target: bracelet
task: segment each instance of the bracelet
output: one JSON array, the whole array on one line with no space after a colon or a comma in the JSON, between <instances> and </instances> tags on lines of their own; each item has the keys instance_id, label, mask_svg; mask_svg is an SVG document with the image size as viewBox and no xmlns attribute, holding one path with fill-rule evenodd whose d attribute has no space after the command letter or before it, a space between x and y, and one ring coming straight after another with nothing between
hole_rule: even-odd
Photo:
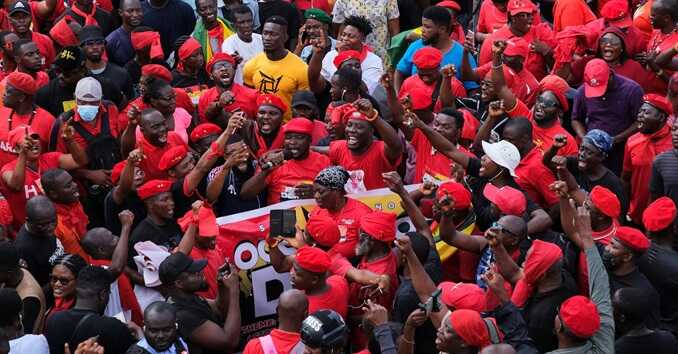
<instances>
[{"instance_id":1,"label":"bracelet","mask_svg":"<svg viewBox=\"0 0 678 354\"><path fill-rule=\"evenodd\" d=\"M372 108L372 113L367 117L367 121L371 122L375 121L378 117L378 111L376 109Z\"/></svg>"},{"instance_id":2,"label":"bracelet","mask_svg":"<svg viewBox=\"0 0 678 354\"><path fill-rule=\"evenodd\" d=\"M655 72L655 75L659 77L660 76L665 72L662 71L664 70L660 68L659 70Z\"/></svg>"}]
</instances>

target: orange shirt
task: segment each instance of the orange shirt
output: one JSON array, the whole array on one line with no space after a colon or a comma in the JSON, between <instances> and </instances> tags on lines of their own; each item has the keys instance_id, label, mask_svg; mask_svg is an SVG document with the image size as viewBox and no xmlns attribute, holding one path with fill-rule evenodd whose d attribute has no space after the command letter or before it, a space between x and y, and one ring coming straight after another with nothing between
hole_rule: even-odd
<instances>
[{"instance_id":1,"label":"orange shirt","mask_svg":"<svg viewBox=\"0 0 678 354\"><path fill-rule=\"evenodd\" d=\"M63 245L65 253L77 254L87 261L89 260L89 255L81 248L80 241L86 231L86 227L89 221L79 201L68 205L55 203L57 214L57 226L55 230L55 235Z\"/></svg>"},{"instance_id":2,"label":"orange shirt","mask_svg":"<svg viewBox=\"0 0 678 354\"><path fill-rule=\"evenodd\" d=\"M584 0L556 0L553 6L553 12L554 24L553 28L556 33L561 31L567 27L574 26L584 25L596 19L596 17Z\"/></svg>"}]
</instances>

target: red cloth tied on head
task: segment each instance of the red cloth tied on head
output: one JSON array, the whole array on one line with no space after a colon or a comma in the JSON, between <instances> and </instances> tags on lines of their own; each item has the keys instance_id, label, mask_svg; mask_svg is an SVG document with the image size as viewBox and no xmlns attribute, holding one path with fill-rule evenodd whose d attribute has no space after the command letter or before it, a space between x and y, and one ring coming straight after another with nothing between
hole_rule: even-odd
<instances>
[{"instance_id":1,"label":"red cloth tied on head","mask_svg":"<svg viewBox=\"0 0 678 354\"><path fill-rule=\"evenodd\" d=\"M648 231L653 232L661 231L672 225L676 217L677 210L674 201L668 197L661 197L650 204L644 211L642 217L643 224Z\"/></svg>"},{"instance_id":2,"label":"red cloth tied on head","mask_svg":"<svg viewBox=\"0 0 678 354\"><path fill-rule=\"evenodd\" d=\"M199 210L197 220L198 218L198 236L205 237L213 237L218 236L219 230L214 212L208 205L204 204ZM186 232L188 226L194 221L193 211L190 210L176 222L181 228L182 232Z\"/></svg>"},{"instance_id":3,"label":"red cloth tied on head","mask_svg":"<svg viewBox=\"0 0 678 354\"><path fill-rule=\"evenodd\" d=\"M335 220L328 216L316 214L312 214L309 218L306 225L306 231L311 238L318 244L325 247L331 247L338 243L341 236L339 228Z\"/></svg>"},{"instance_id":4,"label":"red cloth tied on head","mask_svg":"<svg viewBox=\"0 0 678 354\"><path fill-rule=\"evenodd\" d=\"M135 50L139 50L150 46L150 59L160 58L164 58L163 50L161 45L160 34L154 31L147 31L143 32L131 32L131 39L132 45Z\"/></svg>"},{"instance_id":5,"label":"red cloth tied on head","mask_svg":"<svg viewBox=\"0 0 678 354\"><path fill-rule=\"evenodd\" d=\"M223 132L222 128L215 124L211 123L203 123L196 126L191 133L190 138L191 142L196 143L200 140L210 135L219 135Z\"/></svg>"},{"instance_id":6,"label":"red cloth tied on head","mask_svg":"<svg viewBox=\"0 0 678 354\"><path fill-rule=\"evenodd\" d=\"M529 44L523 39L519 37L515 37L507 40L506 42L507 46L503 53L504 55L509 56L519 56L526 59L529 54Z\"/></svg>"},{"instance_id":7,"label":"red cloth tied on head","mask_svg":"<svg viewBox=\"0 0 678 354\"><path fill-rule=\"evenodd\" d=\"M368 116L356 108L352 104L348 104L348 106L343 109L342 108L341 114L342 113L341 121L343 125L346 125L348 121L349 120L353 119L358 120L368 121Z\"/></svg>"},{"instance_id":8,"label":"red cloth tied on head","mask_svg":"<svg viewBox=\"0 0 678 354\"><path fill-rule=\"evenodd\" d=\"M362 59L361 56L362 56L361 52L359 52L355 50L344 50L346 51L339 52L335 58L334 57L333 63L337 69L340 68L341 64L350 59L355 59L359 61L363 60Z\"/></svg>"},{"instance_id":9,"label":"red cloth tied on head","mask_svg":"<svg viewBox=\"0 0 678 354\"><path fill-rule=\"evenodd\" d=\"M296 257L296 262L298 266L307 271L315 273L326 273L331 264L330 258L326 252L316 247L305 246L297 250Z\"/></svg>"},{"instance_id":10,"label":"red cloth tied on head","mask_svg":"<svg viewBox=\"0 0 678 354\"><path fill-rule=\"evenodd\" d=\"M36 80L28 74L22 72L14 71L9 74L6 79L8 84L14 88L28 95L34 95L37 90Z\"/></svg>"},{"instance_id":11,"label":"red cloth tied on head","mask_svg":"<svg viewBox=\"0 0 678 354\"><path fill-rule=\"evenodd\" d=\"M594 303L585 296L577 295L566 300L560 305L559 316L563 325L573 334L580 338L585 339L592 337L598 330L600 326L600 316Z\"/></svg>"},{"instance_id":12,"label":"red cloth tied on head","mask_svg":"<svg viewBox=\"0 0 678 354\"><path fill-rule=\"evenodd\" d=\"M439 68L442 60L442 52L436 48L430 46L426 46L416 51L412 59L414 64L418 70L425 69L423 70Z\"/></svg>"},{"instance_id":13,"label":"red cloth tied on head","mask_svg":"<svg viewBox=\"0 0 678 354\"><path fill-rule=\"evenodd\" d=\"M462 184L455 182L445 182L439 186L436 192L436 200L440 201L444 196L452 200L453 206L453 210L467 210L471 205L471 194Z\"/></svg>"},{"instance_id":14,"label":"red cloth tied on head","mask_svg":"<svg viewBox=\"0 0 678 354\"><path fill-rule=\"evenodd\" d=\"M235 60L230 54L221 52L213 55L210 59L206 64L206 70L208 74L212 74L212 69L215 64L222 61L225 61L229 63L234 66L236 65L236 61Z\"/></svg>"},{"instance_id":15,"label":"red cloth tied on head","mask_svg":"<svg viewBox=\"0 0 678 354\"><path fill-rule=\"evenodd\" d=\"M503 71L504 76L505 86L509 88L513 87L515 82L515 74L512 69L508 68L506 65L502 65ZM489 70L484 79L487 80L492 81L492 70Z\"/></svg>"},{"instance_id":16,"label":"red cloth tied on head","mask_svg":"<svg viewBox=\"0 0 678 354\"><path fill-rule=\"evenodd\" d=\"M480 124L479 120L469 111L465 109L461 109L458 111L462 112L464 121L463 127L461 133L461 138L468 140L474 140L477 134Z\"/></svg>"},{"instance_id":17,"label":"red cloth tied on head","mask_svg":"<svg viewBox=\"0 0 678 354\"><path fill-rule=\"evenodd\" d=\"M115 164L111 172L111 180L114 185L118 185L117 184L121 176L121 174L127 162L126 159Z\"/></svg>"},{"instance_id":18,"label":"red cloth tied on head","mask_svg":"<svg viewBox=\"0 0 678 354\"><path fill-rule=\"evenodd\" d=\"M326 117L329 116L330 122L334 125L340 124L344 124L348 118L344 119L346 113L355 111L355 107L350 103L346 103L335 107L331 105L329 105L326 111Z\"/></svg>"},{"instance_id":19,"label":"red cloth tied on head","mask_svg":"<svg viewBox=\"0 0 678 354\"><path fill-rule=\"evenodd\" d=\"M171 189L172 182L165 180L159 180L151 180L145 183L138 188L137 189L137 193L140 199L144 200L162 193L167 192Z\"/></svg>"},{"instance_id":20,"label":"red cloth tied on head","mask_svg":"<svg viewBox=\"0 0 678 354\"><path fill-rule=\"evenodd\" d=\"M180 47L178 50L178 57L181 62L190 56L195 52L201 48L201 44L197 40L190 36Z\"/></svg>"},{"instance_id":21,"label":"red cloth tied on head","mask_svg":"<svg viewBox=\"0 0 678 354\"><path fill-rule=\"evenodd\" d=\"M668 116L672 115L673 112L671 102L664 96L656 94L651 93L643 96L643 101L651 105L659 110L664 112Z\"/></svg>"},{"instance_id":22,"label":"red cloth tied on head","mask_svg":"<svg viewBox=\"0 0 678 354\"><path fill-rule=\"evenodd\" d=\"M280 110L283 115L286 112L288 108L285 102L281 98L276 95L272 94L264 94L258 96L256 102L257 108L263 105L267 105L272 106Z\"/></svg>"},{"instance_id":23,"label":"red cloth tied on head","mask_svg":"<svg viewBox=\"0 0 678 354\"><path fill-rule=\"evenodd\" d=\"M437 6L442 7L457 11L461 11L461 9L460 5L456 2L452 0L447 0L439 2L434 6Z\"/></svg>"},{"instance_id":24,"label":"red cloth tied on head","mask_svg":"<svg viewBox=\"0 0 678 354\"><path fill-rule=\"evenodd\" d=\"M8 134L8 141L11 147L13 148L22 143L25 137L30 135L36 139L40 139L30 126L24 125L20 125L11 130Z\"/></svg>"},{"instance_id":25,"label":"red cloth tied on head","mask_svg":"<svg viewBox=\"0 0 678 354\"><path fill-rule=\"evenodd\" d=\"M561 259L563 254L561 248L552 243L539 240L535 240L532 244L529 256L525 261L523 267L523 278L518 281L515 287L514 293L512 294L511 301L518 307L523 307L531 295L537 283L543 276L555 263Z\"/></svg>"},{"instance_id":26,"label":"red cloth tied on head","mask_svg":"<svg viewBox=\"0 0 678 354\"><path fill-rule=\"evenodd\" d=\"M650 246L650 241L641 231L631 227L622 226L617 229L614 237L619 241L626 247L636 252L645 252Z\"/></svg>"},{"instance_id":27,"label":"red cloth tied on head","mask_svg":"<svg viewBox=\"0 0 678 354\"><path fill-rule=\"evenodd\" d=\"M476 284L447 282L441 282L438 287L442 291L440 299L447 307L453 310L466 309L482 312L486 310L485 292Z\"/></svg>"},{"instance_id":28,"label":"red cloth tied on head","mask_svg":"<svg viewBox=\"0 0 678 354\"><path fill-rule=\"evenodd\" d=\"M52 39L58 44L62 47L72 46L79 45L79 41L76 35L73 31L69 24L73 19L69 16L65 16L60 20L50 29L49 34Z\"/></svg>"},{"instance_id":29,"label":"red cloth tied on head","mask_svg":"<svg viewBox=\"0 0 678 354\"><path fill-rule=\"evenodd\" d=\"M570 89L570 87L565 80L560 77L556 75L546 75L539 83L539 92L550 91L555 95L562 108L565 112L569 110L569 104L566 96L566 92Z\"/></svg>"},{"instance_id":30,"label":"red cloth tied on head","mask_svg":"<svg viewBox=\"0 0 678 354\"><path fill-rule=\"evenodd\" d=\"M621 205L619 200L617 196L607 188L600 186L595 186L590 193L590 197L591 201L596 208L603 214L609 217L614 219L618 219L620 215L621 211Z\"/></svg>"},{"instance_id":31,"label":"red cloth tied on head","mask_svg":"<svg viewBox=\"0 0 678 354\"><path fill-rule=\"evenodd\" d=\"M98 22L95 17L97 6L93 5L91 10L89 14L81 10L76 6L71 5L70 8L72 12L85 19L85 26L91 25L95 25L98 26Z\"/></svg>"},{"instance_id":32,"label":"red cloth tied on head","mask_svg":"<svg viewBox=\"0 0 678 354\"><path fill-rule=\"evenodd\" d=\"M478 311L466 309L459 309L450 313L448 319L451 326L455 333L462 339L465 344L481 349L492 344L491 339L487 325ZM503 335L493 318L486 318L491 321L501 340Z\"/></svg>"},{"instance_id":33,"label":"red cloth tied on head","mask_svg":"<svg viewBox=\"0 0 678 354\"><path fill-rule=\"evenodd\" d=\"M311 120L302 117L298 117L292 119L287 123L283 126L283 133L294 133L305 134L310 136L313 132L314 124Z\"/></svg>"},{"instance_id":34,"label":"red cloth tied on head","mask_svg":"<svg viewBox=\"0 0 678 354\"><path fill-rule=\"evenodd\" d=\"M380 211L373 211L373 212L363 215L360 221L360 229L378 241L389 243L395 240L396 232L395 224L396 220L396 215L393 213L388 213Z\"/></svg>"},{"instance_id":35,"label":"red cloth tied on head","mask_svg":"<svg viewBox=\"0 0 678 354\"><path fill-rule=\"evenodd\" d=\"M172 147L163 153L160 160L159 159L158 168L162 171L166 171L174 167L178 164L188 155L188 151L184 145L178 145L173 147Z\"/></svg>"},{"instance_id":36,"label":"red cloth tied on head","mask_svg":"<svg viewBox=\"0 0 678 354\"><path fill-rule=\"evenodd\" d=\"M161 79L169 83L172 81L172 74L167 68L162 65L158 64L147 64L142 67L141 74L143 76L149 76Z\"/></svg>"}]
</instances>

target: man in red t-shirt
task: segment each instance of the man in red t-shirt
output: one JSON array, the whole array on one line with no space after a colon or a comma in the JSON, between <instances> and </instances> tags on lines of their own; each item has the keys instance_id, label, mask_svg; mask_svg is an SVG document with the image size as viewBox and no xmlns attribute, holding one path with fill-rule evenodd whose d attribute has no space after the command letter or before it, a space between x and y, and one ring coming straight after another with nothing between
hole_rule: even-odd
<instances>
[{"instance_id":1,"label":"man in red t-shirt","mask_svg":"<svg viewBox=\"0 0 678 354\"><path fill-rule=\"evenodd\" d=\"M332 164L339 165L345 168L349 173L350 179L346 186L347 192L353 193L385 187L381 174L395 170L401 161L403 150L402 143L395 130L385 121L379 115L368 99L360 99L353 103L354 109L350 110L343 115L342 119L345 123L345 130L346 140L331 141L329 148L329 156ZM374 141L375 130L383 140Z\"/></svg>"},{"instance_id":2,"label":"man in red t-shirt","mask_svg":"<svg viewBox=\"0 0 678 354\"><path fill-rule=\"evenodd\" d=\"M248 199L254 198L266 188L268 197L267 204L271 205L285 200L296 199L310 199L313 195L312 181L319 172L330 165L329 157L310 150L311 139L314 123L306 118L293 118L282 129L284 134L283 151L271 151L260 158L262 169L242 185L241 198Z\"/></svg>"},{"instance_id":3,"label":"man in red t-shirt","mask_svg":"<svg viewBox=\"0 0 678 354\"><path fill-rule=\"evenodd\" d=\"M36 80L36 86L38 90L43 86L49 84L49 77L46 72L42 71L43 59L39 49L33 41L26 39L20 39L13 43L13 54L16 61L16 71L26 73L28 74ZM0 97L4 95L6 83L6 76L0 83Z\"/></svg>"},{"instance_id":4,"label":"man in red t-shirt","mask_svg":"<svg viewBox=\"0 0 678 354\"><path fill-rule=\"evenodd\" d=\"M8 142L8 134L15 127L22 125L30 126L32 130L38 134L42 148L46 150L50 135L51 128L54 121L54 117L42 108L35 106L34 101L34 95L37 89L35 81L30 75L20 72L12 72L7 77L6 89L3 100L4 107L0 107L0 117L8 118L0 120L0 165L3 165L17 158L17 155Z\"/></svg>"},{"instance_id":5,"label":"man in red t-shirt","mask_svg":"<svg viewBox=\"0 0 678 354\"><path fill-rule=\"evenodd\" d=\"M9 21L13 30L19 37L19 38L31 40L35 43L44 59L43 68L49 68L54 60L56 55L55 49L51 38L43 34L31 30L32 22L32 10L28 1L24 0L18 0L10 5L8 12L9 17Z\"/></svg>"},{"instance_id":6,"label":"man in red t-shirt","mask_svg":"<svg viewBox=\"0 0 678 354\"><path fill-rule=\"evenodd\" d=\"M295 289L291 289L282 293L278 299L278 304L276 310L278 318L278 328L272 330L268 335L251 339L246 345L242 354L267 354L271 353L284 354L292 354L301 353L300 348L303 348L300 335L302 324L309 312L309 302L307 297L302 291Z\"/></svg>"}]
</instances>

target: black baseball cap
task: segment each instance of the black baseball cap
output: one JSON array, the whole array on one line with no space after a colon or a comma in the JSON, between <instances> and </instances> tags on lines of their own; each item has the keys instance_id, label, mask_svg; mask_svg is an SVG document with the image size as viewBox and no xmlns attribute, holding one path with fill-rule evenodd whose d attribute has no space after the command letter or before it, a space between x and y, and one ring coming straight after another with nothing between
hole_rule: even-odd
<instances>
[{"instance_id":1,"label":"black baseball cap","mask_svg":"<svg viewBox=\"0 0 678 354\"><path fill-rule=\"evenodd\" d=\"M8 241L0 241L0 272L4 272L16 269L19 267L19 257L18 252L14 244Z\"/></svg>"},{"instance_id":2,"label":"black baseball cap","mask_svg":"<svg viewBox=\"0 0 678 354\"><path fill-rule=\"evenodd\" d=\"M8 13L10 16L13 14L17 12L23 12L29 15L31 15L31 9L29 4L28 1L23 0L19 0L11 4L9 8Z\"/></svg>"},{"instance_id":3,"label":"black baseball cap","mask_svg":"<svg viewBox=\"0 0 678 354\"><path fill-rule=\"evenodd\" d=\"M293 96L292 101L292 108L297 106L302 105L310 107L319 107L315 95L311 91L305 90L301 90L296 92Z\"/></svg>"},{"instance_id":4,"label":"black baseball cap","mask_svg":"<svg viewBox=\"0 0 678 354\"><path fill-rule=\"evenodd\" d=\"M84 66L85 57L81 50L79 46L67 46L62 49L56 56L55 64L60 70L68 71Z\"/></svg>"},{"instance_id":5,"label":"black baseball cap","mask_svg":"<svg viewBox=\"0 0 678 354\"><path fill-rule=\"evenodd\" d=\"M205 268L208 262L205 259L195 260L181 252L175 252L162 261L159 267L159 275L160 281L164 284L170 284L175 281L180 274L184 272L195 273L199 272Z\"/></svg>"},{"instance_id":6,"label":"black baseball cap","mask_svg":"<svg viewBox=\"0 0 678 354\"><path fill-rule=\"evenodd\" d=\"M83 27L78 33L78 38L81 45L87 41L94 40L105 40L104 34L99 26L93 25L88 25Z\"/></svg>"}]
</instances>

